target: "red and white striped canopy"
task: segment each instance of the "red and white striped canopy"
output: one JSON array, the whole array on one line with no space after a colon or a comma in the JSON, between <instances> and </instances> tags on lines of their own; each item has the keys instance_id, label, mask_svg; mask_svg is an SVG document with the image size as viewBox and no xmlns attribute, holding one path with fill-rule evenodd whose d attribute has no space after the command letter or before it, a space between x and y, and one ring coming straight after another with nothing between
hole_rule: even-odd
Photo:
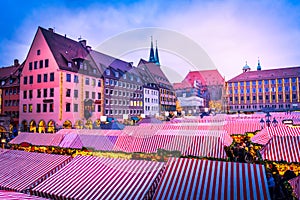
<instances>
[{"instance_id":1,"label":"red and white striped canopy","mask_svg":"<svg viewBox=\"0 0 300 200\"><path fill-rule=\"evenodd\" d=\"M260 151L261 154L264 160L275 161L299 162L300 162L300 136L274 136Z\"/></svg>"},{"instance_id":2,"label":"red and white striped canopy","mask_svg":"<svg viewBox=\"0 0 300 200\"><path fill-rule=\"evenodd\" d=\"M20 144L24 142L30 143L30 144L38 146L54 146L58 147L64 136L65 135L59 134L53 134L35 133L29 133L25 132L18 135L18 136L11 141L9 142L12 144Z\"/></svg>"},{"instance_id":3,"label":"red and white striped canopy","mask_svg":"<svg viewBox=\"0 0 300 200\"><path fill-rule=\"evenodd\" d=\"M0 190L0 200L46 200L45 198L34 196L22 193L10 191Z\"/></svg>"},{"instance_id":4,"label":"red and white striped canopy","mask_svg":"<svg viewBox=\"0 0 300 200\"><path fill-rule=\"evenodd\" d=\"M289 181L289 182L293 189L293 191L298 199L300 199L300 175L290 180Z\"/></svg>"},{"instance_id":5,"label":"red and white striped canopy","mask_svg":"<svg viewBox=\"0 0 300 200\"><path fill-rule=\"evenodd\" d=\"M43 197L57 199L108 199L150 199L153 194L161 176L164 165L163 163L138 160L128 160L81 156L76 156L68 165L33 189L33 194Z\"/></svg>"},{"instance_id":6,"label":"red and white striped canopy","mask_svg":"<svg viewBox=\"0 0 300 200\"><path fill-rule=\"evenodd\" d=\"M62 140L59 145L59 147L65 148L82 149L83 145L83 144L79 136L78 135L78 134L71 133L69 134L64 135L63 139Z\"/></svg>"},{"instance_id":7,"label":"red and white striped canopy","mask_svg":"<svg viewBox=\"0 0 300 200\"><path fill-rule=\"evenodd\" d=\"M24 192L32 188L38 184L43 180L48 177L54 173L66 164L72 159L70 156L55 155L51 154L35 153L20 151L12 150L7 151L7 152L0 154L0 161L1 165L0 172L0 189L17 191L20 192Z\"/></svg>"},{"instance_id":8,"label":"red and white striped canopy","mask_svg":"<svg viewBox=\"0 0 300 200\"><path fill-rule=\"evenodd\" d=\"M246 199L250 200L255 199L270 199L267 182L265 174L265 169L264 165L229 162L203 160L176 158L171 158L168 162L161 180L156 191L153 199L234 199Z\"/></svg>"},{"instance_id":9,"label":"red and white striped canopy","mask_svg":"<svg viewBox=\"0 0 300 200\"><path fill-rule=\"evenodd\" d=\"M107 135L109 136L103 135L79 135L80 140L81 140L84 147L91 148L95 150L102 151L112 151L118 137L119 136L113 136ZM119 137L121 137L120 135Z\"/></svg>"},{"instance_id":10,"label":"red and white striped canopy","mask_svg":"<svg viewBox=\"0 0 300 200\"><path fill-rule=\"evenodd\" d=\"M265 145L273 136L300 136L300 128L289 127L284 125L279 125L275 127L267 127L263 129L254 136L250 139L253 143Z\"/></svg>"},{"instance_id":11,"label":"red and white striped canopy","mask_svg":"<svg viewBox=\"0 0 300 200\"><path fill-rule=\"evenodd\" d=\"M261 125L259 124L259 120L247 119L235 119L237 120L233 120L227 121L227 122L224 127L228 134L244 134L248 132L254 132L258 130L261 130Z\"/></svg>"}]
</instances>

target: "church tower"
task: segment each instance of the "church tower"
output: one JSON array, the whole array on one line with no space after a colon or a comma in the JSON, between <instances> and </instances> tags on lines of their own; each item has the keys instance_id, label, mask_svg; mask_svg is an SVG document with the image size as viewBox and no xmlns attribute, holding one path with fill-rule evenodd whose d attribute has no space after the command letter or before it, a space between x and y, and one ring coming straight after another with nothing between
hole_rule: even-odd
<instances>
[{"instance_id":1,"label":"church tower","mask_svg":"<svg viewBox=\"0 0 300 200\"><path fill-rule=\"evenodd\" d=\"M159 60L158 50L157 43L157 39L156 41L156 45L155 58L155 63L156 65L160 65Z\"/></svg>"},{"instance_id":2,"label":"church tower","mask_svg":"<svg viewBox=\"0 0 300 200\"><path fill-rule=\"evenodd\" d=\"M149 62L155 63L157 61L155 59L153 46L152 35L151 38L151 46L150 51Z\"/></svg>"}]
</instances>

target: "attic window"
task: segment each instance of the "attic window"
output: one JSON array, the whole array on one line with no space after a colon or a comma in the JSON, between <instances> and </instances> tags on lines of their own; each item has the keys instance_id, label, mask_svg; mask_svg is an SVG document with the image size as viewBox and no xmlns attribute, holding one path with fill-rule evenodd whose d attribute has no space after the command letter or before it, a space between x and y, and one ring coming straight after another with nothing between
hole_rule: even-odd
<instances>
[{"instance_id":1,"label":"attic window","mask_svg":"<svg viewBox=\"0 0 300 200\"><path fill-rule=\"evenodd\" d=\"M115 72L115 77L118 78L119 76L119 72Z\"/></svg>"},{"instance_id":2,"label":"attic window","mask_svg":"<svg viewBox=\"0 0 300 200\"><path fill-rule=\"evenodd\" d=\"M96 69L94 67L93 72L95 75L96 73Z\"/></svg>"},{"instance_id":3,"label":"attic window","mask_svg":"<svg viewBox=\"0 0 300 200\"><path fill-rule=\"evenodd\" d=\"M110 75L110 70L108 69L106 69L105 73L107 74L105 75Z\"/></svg>"},{"instance_id":4,"label":"attic window","mask_svg":"<svg viewBox=\"0 0 300 200\"><path fill-rule=\"evenodd\" d=\"M72 63L70 62L68 62L68 67L71 68L72 67Z\"/></svg>"},{"instance_id":5,"label":"attic window","mask_svg":"<svg viewBox=\"0 0 300 200\"><path fill-rule=\"evenodd\" d=\"M2 87L3 86L5 85L5 81L4 79L1 83Z\"/></svg>"},{"instance_id":6,"label":"attic window","mask_svg":"<svg viewBox=\"0 0 300 200\"><path fill-rule=\"evenodd\" d=\"M37 55L40 55L40 49L37 50Z\"/></svg>"}]
</instances>

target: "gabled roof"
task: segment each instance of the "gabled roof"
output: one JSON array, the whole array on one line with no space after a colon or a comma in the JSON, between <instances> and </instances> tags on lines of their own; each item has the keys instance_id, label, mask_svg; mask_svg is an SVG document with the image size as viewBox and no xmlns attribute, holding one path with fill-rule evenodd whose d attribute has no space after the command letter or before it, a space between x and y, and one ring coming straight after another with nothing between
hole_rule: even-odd
<instances>
[{"instance_id":1,"label":"gabled roof","mask_svg":"<svg viewBox=\"0 0 300 200\"><path fill-rule=\"evenodd\" d=\"M105 54L93 50L89 52L92 58L100 70L101 71L102 69L102 73L105 69L102 68L112 67L116 70L120 70L124 72L129 71L132 69L132 65L128 62L121 60Z\"/></svg>"},{"instance_id":2,"label":"gabled roof","mask_svg":"<svg viewBox=\"0 0 300 200\"><path fill-rule=\"evenodd\" d=\"M255 71L251 71L245 72L229 80L228 82L246 81L257 80L275 79L278 78L286 78L299 77L300 75L300 67L290 67L286 68L282 68L265 70Z\"/></svg>"},{"instance_id":3,"label":"gabled roof","mask_svg":"<svg viewBox=\"0 0 300 200\"><path fill-rule=\"evenodd\" d=\"M142 59L141 59L138 65L138 68L142 68L146 67L158 84L161 83L170 86L172 86L168 79L165 75L163 71L161 70L160 66L159 66L154 63L148 62ZM158 78L159 77L161 78Z\"/></svg>"},{"instance_id":4,"label":"gabled roof","mask_svg":"<svg viewBox=\"0 0 300 200\"><path fill-rule=\"evenodd\" d=\"M19 82L18 78L24 65L24 63L20 64L16 64L11 66L5 67L0 68L0 78L1 84L0 82L0 87L12 87L21 85L19 83ZM10 78L13 78L13 82L12 83L10 82L9 81ZM5 84L2 83L2 81L5 81Z\"/></svg>"},{"instance_id":5,"label":"gabled roof","mask_svg":"<svg viewBox=\"0 0 300 200\"><path fill-rule=\"evenodd\" d=\"M215 70L203 70L199 71L199 72L204 80L206 85L208 86L213 85L223 85L224 83L224 79L221 75L217 69L213 69Z\"/></svg>"},{"instance_id":6,"label":"gabled roof","mask_svg":"<svg viewBox=\"0 0 300 200\"><path fill-rule=\"evenodd\" d=\"M12 76L15 75L16 71L18 70L19 66L7 66L9 67L4 67L0 68L0 80L6 79L12 75Z\"/></svg>"},{"instance_id":7,"label":"gabled roof","mask_svg":"<svg viewBox=\"0 0 300 200\"><path fill-rule=\"evenodd\" d=\"M60 69L78 72L78 67L74 65L71 66L73 67L68 67L68 62L73 62L73 59L80 59L84 60L88 58L88 51L81 43L66 37L53 32L54 31L43 29L45 28L39 27L57 63Z\"/></svg>"},{"instance_id":8,"label":"gabled roof","mask_svg":"<svg viewBox=\"0 0 300 200\"><path fill-rule=\"evenodd\" d=\"M193 86L195 81L199 82L201 85L205 85L205 80L200 72L201 71L190 71L186 76L182 82L183 83L186 85L189 84L191 86Z\"/></svg>"}]
</instances>

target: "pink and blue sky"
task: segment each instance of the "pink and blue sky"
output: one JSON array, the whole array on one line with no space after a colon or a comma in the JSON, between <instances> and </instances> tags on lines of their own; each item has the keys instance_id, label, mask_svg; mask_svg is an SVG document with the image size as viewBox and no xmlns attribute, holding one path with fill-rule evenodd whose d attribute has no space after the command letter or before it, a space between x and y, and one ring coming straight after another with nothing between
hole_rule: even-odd
<instances>
[{"instance_id":1,"label":"pink and blue sky","mask_svg":"<svg viewBox=\"0 0 300 200\"><path fill-rule=\"evenodd\" d=\"M197 49L206 53L214 65L227 80L239 74L246 61L252 70L256 70L258 56L263 69L267 69L279 67L300 66L300 1L266 0L257 1L229 0L207 0L197 1L189 0L161 1L157 0L121 1L64 0L28 1L2 1L0 43L0 66L7 66L12 64L14 58L18 58L21 63L25 58L38 26L54 28L56 32L76 40L80 37L87 40L89 45L94 49L98 49L120 35L126 35L126 41L117 44L127 47L127 51L120 53L117 45L111 45L108 52L125 60L137 63L141 57L148 59L149 53L147 48L150 42L150 35L157 39L160 50L160 60L165 69L171 69L175 72L168 75L172 82L181 81L179 75L183 78L189 70L204 69L214 67L199 55L200 64L191 61L188 55L198 54ZM146 31L138 37L137 30L150 28L172 31L181 35L196 44L197 48L186 46L186 41L176 42L170 41L156 32ZM167 46L174 42L175 48L184 49L184 55L179 55L181 51L172 51L173 47ZM125 34L131 31L137 33L130 36ZM135 49L131 49L130 43L132 44Z\"/></svg>"}]
</instances>

